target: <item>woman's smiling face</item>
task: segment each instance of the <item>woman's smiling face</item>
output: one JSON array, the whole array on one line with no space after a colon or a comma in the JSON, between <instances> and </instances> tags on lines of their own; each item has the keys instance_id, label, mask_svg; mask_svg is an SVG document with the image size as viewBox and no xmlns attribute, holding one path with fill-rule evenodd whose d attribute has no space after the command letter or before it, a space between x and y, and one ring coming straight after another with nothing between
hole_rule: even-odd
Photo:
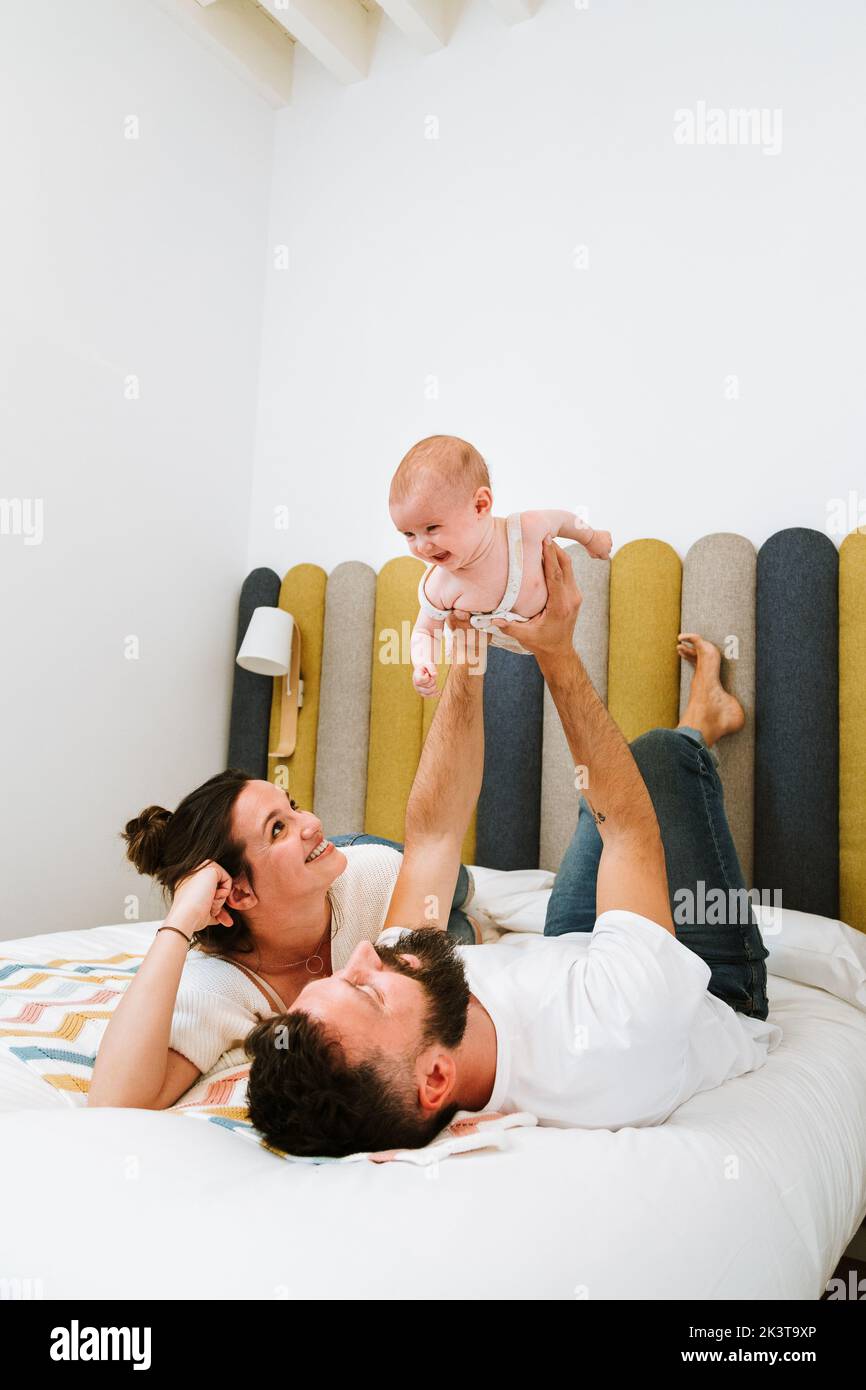
<instances>
[{"instance_id":1,"label":"woman's smiling face","mask_svg":"<svg viewBox=\"0 0 866 1390\"><path fill-rule=\"evenodd\" d=\"M293 900L311 895L322 896L347 865L347 859L343 852L324 838L320 821L313 813L300 809L284 790L264 780L250 780L237 797L232 814L232 833L245 844L254 879L253 891L258 902L265 910L283 908ZM228 898L228 904L244 912L245 904L232 902L235 892L234 887Z\"/></svg>"}]
</instances>

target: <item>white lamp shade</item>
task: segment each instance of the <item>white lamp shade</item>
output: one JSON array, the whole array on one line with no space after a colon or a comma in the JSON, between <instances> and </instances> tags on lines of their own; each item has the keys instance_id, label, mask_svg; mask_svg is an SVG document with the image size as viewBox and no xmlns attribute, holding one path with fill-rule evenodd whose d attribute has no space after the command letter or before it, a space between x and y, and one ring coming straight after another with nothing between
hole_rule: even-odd
<instances>
[{"instance_id":1,"label":"white lamp shade","mask_svg":"<svg viewBox=\"0 0 866 1390\"><path fill-rule=\"evenodd\" d=\"M263 606L255 608L236 659L238 666L254 673L279 678L289 673L294 623L292 615L278 607Z\"/></svg>"}]
</instances>

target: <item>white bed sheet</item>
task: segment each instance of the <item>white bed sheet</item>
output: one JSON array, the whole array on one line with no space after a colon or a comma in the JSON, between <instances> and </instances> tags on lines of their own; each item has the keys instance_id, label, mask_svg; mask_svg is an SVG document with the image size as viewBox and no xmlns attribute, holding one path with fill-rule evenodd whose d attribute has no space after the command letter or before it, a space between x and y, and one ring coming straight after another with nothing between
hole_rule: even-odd
<instances>
[{"instance_id":1,"label":"white bed sheet","mask_svg":"<svg viewBox=\"0 0 866 1390\"><path fill-rule=\"evenodd\" d=\"M45 1298L211 1298L818 1299L866 1209L866 1011L826 990L770 974L770 1017L783 1028L783 1041L761 1070L694 1097L660 1127L616 1131L516 1130L506 1152L470 1154L422 1170L400 1164L336 1167L288 1164L212 1125L156 1112L81 1108L14 1059L0 1058L0 1167L4 1208L1 1242L5 1277L39 1278ZM147 922L3 942L0 953L37 961L43 954L97 956L112 948L143 949L158 924Z\"/></svg>"}]
</instances>

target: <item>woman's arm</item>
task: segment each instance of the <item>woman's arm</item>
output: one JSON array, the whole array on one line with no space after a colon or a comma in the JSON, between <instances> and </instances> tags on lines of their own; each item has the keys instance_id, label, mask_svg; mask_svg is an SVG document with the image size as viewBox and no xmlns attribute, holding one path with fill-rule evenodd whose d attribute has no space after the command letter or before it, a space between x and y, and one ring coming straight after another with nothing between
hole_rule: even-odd
<instances>
[{"instance_id":1,"label":"woman's arm","mask_svg":"<svg viewBox=\"0 0 866 1390\"><path fill-rule=\"evenodd\" d=\"M169 1048L172 1018L188 946L178 933L187 939L212 921L231 921L224 905L232 880L220 866L209 860L178 885L171 909L163 924L176 930L158 930L142 964L113 1013L98 1051L88 1095L88 1105L145 1108L163 1108L173 1103L201 1075L198 1066Z\"/></svg>"},{"instance_id":2,"label":"woman's arm","mask_svg":"<svg viewBox=\"0 0 866 1390\"><path fill-rule=\"evenodd\" d=\"M158 931L140 968L111 1017L98 1051L88 1097L88 1104L144 1108L162 1108L173 1103L200 1075L198 1068L175 1052L170 1068L169 1043L173 1010L188 948L175 931ZM170 912L165 924L177 927L189 938L197 927L175 919Z\"/></svg>"},{"instance_id":3,"label":"woman's arm","mask_svg":"<svg viewBox=\"0 0 866 1390\"><path fill-rule=\"evenodd\" d=\"M446 927L460 863L461 846L480 791L484 757L483 718L483 672L486 661L487 636L455 618L453 626L477 639L474 655L460 635L455 635L451 666L435 716L426 737L406 811L404 858L383 928L399 925Z\"/></svg>"}]
</instances>

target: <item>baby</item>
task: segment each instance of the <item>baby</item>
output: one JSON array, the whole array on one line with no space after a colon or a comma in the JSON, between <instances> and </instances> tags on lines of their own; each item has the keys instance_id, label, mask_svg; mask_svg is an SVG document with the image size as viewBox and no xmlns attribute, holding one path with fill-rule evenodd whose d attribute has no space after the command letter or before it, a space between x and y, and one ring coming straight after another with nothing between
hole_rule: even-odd
<instances>
[{"instance_id":1,"label":"baby","mask_svg":"<svg viewBox=\"0 0 866 1390\"><path fill-rule=\"evenodd\" d=\"M427 563L418 591L420 610L410 641L414 688L423 696L437 695L437 670L433 654L450 609L469 611L471 626L488 631L491 644L527 655L526 649L494 625L494 617L509 623L526 621L542 610L548 600L542 562L542 540L546 533L579 542L593 558L605 559L610 555L612 540L609 531L595 531L572 512L553 510L526 511L503 517L494 516L489 474L482 457L468 442L452 436L432 436L417 443L403 458L390 484L389 507L393 523L407 538L411 553Z\"/></svg>"}]
</instances>

